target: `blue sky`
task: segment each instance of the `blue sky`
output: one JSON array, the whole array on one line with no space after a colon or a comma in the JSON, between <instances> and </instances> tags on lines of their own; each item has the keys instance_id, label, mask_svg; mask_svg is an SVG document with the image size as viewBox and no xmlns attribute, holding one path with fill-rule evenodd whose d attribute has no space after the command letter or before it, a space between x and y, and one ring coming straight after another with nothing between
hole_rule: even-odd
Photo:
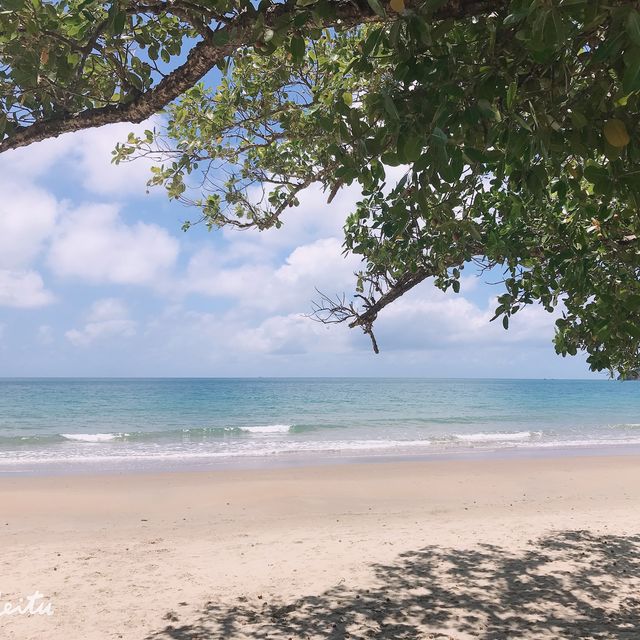
<instances>
[{"instance_id":1,"label":"blue sky","mask_svg":"<svg viewBox=\"0 0 640 640\"><path fill-rule=\"evenodd\" d=\"M135 127L124 124L73 134L0 155L0 376L292 376L337 375L477 377L590 377L583 357L563 359L555 355L551 342L554 318L537 307L517 315L508 333L498 323L489 323L499 290L470 274L465 276L460 295L440 292L426 282L379 316L377 335L382 352L375 357L366 336L341 326L325 327L306 318L315 287L328 292L351 292L357 261L341 256L341 225L360 194L355 188L343 190L329 206L321 192L313 189L303 196L300 208L287 214L283 229L263 232L225 230L210 233L198 226L185 233L180 230L183 219L195 216L181 205L169 202L161 190L145 193L149 167L142 161L117 167L110 164L110 150Z\"/></svg>"}]
</instances>

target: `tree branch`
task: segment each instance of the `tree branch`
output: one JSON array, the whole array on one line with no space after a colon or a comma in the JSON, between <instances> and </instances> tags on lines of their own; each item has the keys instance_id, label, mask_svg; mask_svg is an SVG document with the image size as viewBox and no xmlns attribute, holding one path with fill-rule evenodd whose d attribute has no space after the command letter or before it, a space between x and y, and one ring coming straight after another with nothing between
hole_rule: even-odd
<instances>
[{"instance_id":1,"label":"tree branch","mask_svg":"<svg viewBox=\"0 0 640 640\"><path fill-rule=\"evenodd\" d=\"M128 103L91 108L75 113L67 113L36 121L32 124L18 128L0 142L0 152L21 147L66 133L118 122L139 123L161 110L202 79L204 75L241 47L253 44L252 38L256 16L254 12L246 12L229 22L214 35L209 35L193 47L184 63L175 69L157 84ZM332 18L325 21L322 27L353 27L360 24L385 20L374 13L366 0L330 0L329 3L334 10ZM506 0L450 0L433 14L432 19L460 18L494 12L506 7ZM289 16L293 18L298 9L289 2L270 6L263 14L265 27L271 26ZM214 44L214 37L219 42L222 33L229 35L226 45ZM419 6L419 0L412 0L406 3L408 9ZM397 18L394 14L387 17L388 21Z\"/></svg>"},{"instance_id":2,"label":"tree branch","mask_svg":"<svg viewBox=\"0 0 640 640\"><path fill-rule=\"evenodd\" d=\"M410 273L406 274L397 280L379 299L369 306L361 313L356 315L355 319L348 324L349 328L362 327L365 332L371 334L371 327L377 316L380 311L433 274L426 269L419 269L414 273Z\"/></svg>"},{"instance_id":3,"label":"tree branch","mask_svg":"<svg viewBox=\"0 0 640 640\"><path fill-rule=\"evenodd\" d=\"M338 324L351 320L348 325L351 329L359 326L370 339L374 353L379 354L379 348L373 330L373 324L377 317L378 312L434 273L424 268L412 273L405 274L394 283L388 285L388 289L378 300L374 300L373 293L369 296L359 294L355 296L364 301L364 312L359 312L353 302L347 302L345 295L337 296L333 299L319 291L320 300L313 303L312 318L324 324ZM376 282L375 289L379 290L380 286ZM384 280L388 283L386 276L380 276Z\"/></svg>"}]
</instances>

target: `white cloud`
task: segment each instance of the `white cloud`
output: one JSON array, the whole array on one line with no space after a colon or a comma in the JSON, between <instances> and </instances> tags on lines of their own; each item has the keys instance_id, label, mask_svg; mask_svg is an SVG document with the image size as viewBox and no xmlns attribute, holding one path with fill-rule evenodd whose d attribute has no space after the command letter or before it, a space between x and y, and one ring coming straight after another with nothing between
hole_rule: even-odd
<instances>
[{"instance_id":1,"label":"white cloud","mask_svg":"<svg viewBox=\"0 0 640 640\"><path fill-rule=\"evenodd\" d=\"M325 238L306 245L298 246L287 258L285 264L278 269L275 274L278 281L294 286L300 282L305 282L311 279L316 280L320 278L324 279L328 275L331 280L344 282L345 277L351 279L354 270L358 264L356 259L346 260L342 254L342 241L337 238Z\"/></svg>"},{"instance_id":2,"label":"white cloud","mask_svg":"<svg viewBox=\"0 0 640 640\"><path fill-rule=\"evenodd\" d=\"M48 258L49 267L59 276L76 278L95 283L140 284L154 284L171 270L178 256L179 244L166 230L156 225L139 222L133 225L127 225L120 218L118 208L113 205L86 205L78 208L63 217L54 235Z\"/></svg>"},{"instance_id":3,"label":"white cloud","mask_svg":"<svg viewBox=\"0 0 640 640\"><path fill-rule=\"evenodd\" d=\"M427 281L382 311L374 328L381 349L430 350L436 349L502 347L516 344L549 345L554 332L554 322L557 315L549 314L540 306L532 306L522 310L512 318L508 332L503 329L501 319L491 322L497 302L492 296L483 309L461 295L450 292L444 293L434 287L431 281Z\"/></svg>"},{"instance_id":4,"label":"white cloud","mask_svg":"<svg viewBox=\"0 0 640 640\"><path fill-rule=\"evenodd\" d=\"M32 180L52 169L66 154L71 152L73 145L73 134L68 134L57 138L49 139L16 149L3 152L0 156L0 172L3 176L22 181Z\"/></svg>"},{"instance_id":5,"label":"white cloud","mask_svg":"<svg viewBox=\"0 0 640 640\"><path fill-rule=\"evenodd\" d=\"M35 179L42 176L55 167L64 167L70 177L75 177L87 190L100 195L109 195L118 197L130 195L143 195L146 191L146 183L150 176L149 168L152 163L144 159L120 165L111 164L112 152L117 142L124 142L130 132L141 133L146 129L152 129L161 125L161 119L156 117L137 125L126 123L110 125L67 134L3 153L0 157L0 173L22 181Z\"/></svg>"},{"instance_id":6,"label":"white cloud","mask_svg":"<svg viewBox=\"0 0 640 640\"><path fill-rule=\"evenodd\" d=\"M3 195L0 204L0 268L23 268L28 266L41 250L44 243L53 230L57 217L58 205L54 197L45 191L32 185L13 182L6 183L2 181L0 185Z\"/></svg>"},{"instance_id":7,"label":"white cloud","mask_svg":"<svg viewBox=\"0 0 640 640\"><path fill-rule=\"evenodd\" d=\"M134 335L136 330L136 323L131 319L127 308L121 300L114 298L106 298L95 302L87 316L86 323L82 329L71 329L65 333L65 337L75 346L87 346L97 340L112 337L130 337Z\"/></svg>"},{"instance_id":8,"label":"white cloud","mask_svg":"<svg viewBox=\"0 0 640 640\"><path fill-rule=\"evenodd\" d=\"M309 310L310 302L316 295L315 288L333 293L342 290L351 291L354 285L354 271L358 269L359 261L355 256L343 257L341 243L338 238L326 238L295 248L280 264L244 262L237 266L228 266L228 262L235 258L233 251L217 254L207 248L195 254L190 261L183 287L186 292L233 299L243 307L281 313L294 311L305 312Z\"/></svg>"},{"instance_id":9,"label":"white cloud","mask_svg":"<svg viewBox=\"0 0 640 640\"><path fill-rule=\"evenodd\" d=\"M281 355L311 353L320 351L324 353L331 352L342 352L351 350L350 339L343 328L331 327L321 324L301 314L291 314L284 316L273 316L268 318L256 327L240 331L237 335L237 343L242 350L253 353L264 353Z\"/></svg>"},{"instance_id":10,"label":"white cloud","mask_svg":"<svg viewBox=\"0 0 640 640\"><path fill-rule=\"evenodd\" d=\"M359 184L355 183L339 190L331 203L327 202L329 195L318 184L313 184L299 195L300 206L286 210L280 218L284 225L279 229L272 228L264 231L227 228L223 230L224 238L234 245L236 251L240 252L243 246L245 255L255 255L265 251L271 251L286 248L290 250L300 245L312 243L319 238L333 237L343 239L343 229L347 216L354 212L358 201L362 199L362 192ZM387 167L387 186L385 191L389 191L406 172L408 167Z\"/></svg>"},{"instance_id":11,"label":"white cloud","mask_svg":"<svg viewBox=\"0 0 640 640\"><path fill-rule=\"evenodd\" d=\"M54 301L54 295L45 288L42 278L39 273L29 270L0 270L0 306L4 306L18 308L35 308L47 305Z\"/></svg>"},{"instance_id":12,"label":"white cloud","mask_svg":"<svg viewBox=\"0 0 640 640\"><path fill-rule=\"evenodd\" d=\"M154 315L136 342L155 345L148 353L160 369L195 375L287 375L292 359L303 360L309 364L305 375L320 374L320 369L315 370L313 362L330 359L338 353L347 356L356 353L350 344L360 337L343 326L324 326L299 314L277 315L263 317L242 313L237 310L213 312L198 312L172 304L162 313Z\"/></svg>"},{"instance_id":13,"label":"white cloud","mask_svg":"<svg viewBox=\"0 0 640 640\"><path fill-rule=\"evenodd\" d=\"M326 203L328 196L318 185L313 185L300 194L300 206L288 210L280 217L284 225L279 229L272 228L264 231L252 230L239 231L232 228L225 228L223 232L226 240L234 244L246 243L254 251L262 249L272 251L284 248L290 248L326 237L342 237L344 224L347 216L354 211L356 203L361 198L361 191L356 185L342 189L330 204Z\"/></svg>"},{"instance_id":14,"label":"white cloud","mask_svg":"<svg viewBox=\"0 0 640 640\"><path fill-rule=\"evenodd\" d=\"M74 145L72 159L77 159L82 168L84 187L93 193L118 197L125 195L142 195L147 191L146 183L149 179L151 162L142 158L130 163L115 165L111 162L113 150L118 142L125 142L130 131L140 135L145 129L152 129L161 123L158 117L137 125L125 123L106 126L81 132L73 140ZM160 194L164 195L161 190L155 190Z\"/></svg>"}]
</instances>

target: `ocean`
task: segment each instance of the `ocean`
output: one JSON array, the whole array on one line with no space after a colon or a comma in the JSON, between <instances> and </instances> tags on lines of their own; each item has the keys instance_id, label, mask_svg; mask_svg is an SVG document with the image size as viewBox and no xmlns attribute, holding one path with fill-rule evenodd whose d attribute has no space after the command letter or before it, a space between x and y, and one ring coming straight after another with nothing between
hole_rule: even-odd
<instances>
[{"instance_id":1,"label":"ocean","mask_svg":"<svg viewBox=\"0 0 640 640\"><path fill-rule=\"evenodd\" d=\"M32 473L94 469L121 471L141 469L202 468L238 464L262 464L268 461L291 463L313 460L357 459L405 456L451 456L522 452L617 449L621 452L640 448L640 383L608 380L544 380L317 378L261 378L253 379L0 379L0 473Z\"/></svg>"}]
</instances>

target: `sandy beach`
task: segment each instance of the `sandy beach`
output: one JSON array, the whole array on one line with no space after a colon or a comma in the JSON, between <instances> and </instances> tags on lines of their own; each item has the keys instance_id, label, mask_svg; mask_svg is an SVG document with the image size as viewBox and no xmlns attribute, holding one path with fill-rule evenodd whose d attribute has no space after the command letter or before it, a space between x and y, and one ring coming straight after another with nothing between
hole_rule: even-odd
<instances>
[{"instance_id":1,"label":"sandy beach","mask_svg":"<svg viewBox=\"0 0 640 640\"><path fill-rule=\"evenodd\" d=\"M522 459L398 462L160 474L0 478L1 602L16 603L38 590L53 607L53 615L0 615L0 637L9 640L107 639L300 638L639 638L640 619L640 457L624 455Z\"/></svg>"}]
</instances>

